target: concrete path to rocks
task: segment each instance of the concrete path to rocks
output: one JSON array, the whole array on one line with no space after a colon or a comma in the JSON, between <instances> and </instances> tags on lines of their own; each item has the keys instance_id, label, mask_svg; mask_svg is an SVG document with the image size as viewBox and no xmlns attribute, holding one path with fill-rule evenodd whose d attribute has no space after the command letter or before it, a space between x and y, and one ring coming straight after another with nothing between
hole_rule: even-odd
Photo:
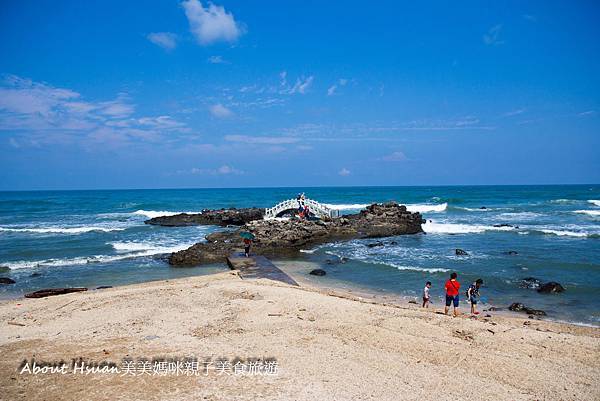
<instances>
[{"instance_id":1,"label":"concrete path to rocks","mask_svg":"<svg viewBox=\"0 0 600 401\"><path fill-rule=\"evenodd\" d=\"M242 279L257 279L264 278L285 283L294 286L300 286L297 282L273 264L270 260L263 256L257 255L251 255L250 257L246 258L243 253L234 253L227 258L227 265L233 270L239 271L239 274Z\"/></svg>"}]
</instances>

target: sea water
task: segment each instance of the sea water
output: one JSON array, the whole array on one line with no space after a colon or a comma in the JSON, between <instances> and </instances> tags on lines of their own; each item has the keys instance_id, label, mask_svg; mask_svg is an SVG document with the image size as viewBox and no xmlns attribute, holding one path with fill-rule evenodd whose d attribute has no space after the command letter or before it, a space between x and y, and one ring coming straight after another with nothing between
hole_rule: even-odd
<instances>
[{"instance_id":1,"label":"sea water","mask_svg":"<svg viewBox=\"0 0 600 401\"><path fill-rule=\"evenodd\" d=\"M419 297L425 281L431 281L434 300L440 306L444 281L451 272L457 272L464 287L479 277L484 280L483 297L489 304L504 306L516 301L546 311L550 318L598 326L600 322L600 185L580 185L576 186L517 186L377 187L205 189L0 192L0 265L5 267L0 276L15 279L17 284L0 285L0 298L15 298L27 292L49 287L118 285L224 271L224 264L187 268L172 268L165 262L165 255L204 240L205 235L221 228L208 226L190 227L162 227L143 224L148 218L182 212L198 212L204 209L239 207L270 207L301 192L344 213L354 213L371 203L393 201L408 205L409 210L421 212L427 221L423 226L425 234L399 236L385 239L383 246L369 247L373 239L338 242L305 249L297 259L307 266L320 266L328 272L327 276L318 278L322 284L360 287L376 294ZM535 289L523 288L521 279L532 276L542 281L557 281L567 289L562 294L539 294ZM456 247L467 251L469 256L455 256ZM309 269L301 269L293 273L308 276Z\"/></svg>"}]
</instances>

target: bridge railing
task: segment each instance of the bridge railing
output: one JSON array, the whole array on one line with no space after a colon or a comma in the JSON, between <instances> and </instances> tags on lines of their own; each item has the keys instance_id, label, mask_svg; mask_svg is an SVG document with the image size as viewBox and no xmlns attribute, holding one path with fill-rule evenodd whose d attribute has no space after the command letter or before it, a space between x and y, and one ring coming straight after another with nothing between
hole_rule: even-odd
<instances>
[{"instance_id":1,"label":"bridge railing","mask_svg":"<svg viewBox=\"0 0 600 401\"><path fill-rule=\"evenodd\" d=\"M326 217L330 218L339 217L339 211L328 207L318 202L311 199L304 199L302 203L308 206L311 213L319 217ZM279 203L273 207L265 209L265 219L272 219L276 217L280 214L286 211L291 210L295 211L299 209L299 204L297 199L289 199Z\"/></svg>"}]
</instances>

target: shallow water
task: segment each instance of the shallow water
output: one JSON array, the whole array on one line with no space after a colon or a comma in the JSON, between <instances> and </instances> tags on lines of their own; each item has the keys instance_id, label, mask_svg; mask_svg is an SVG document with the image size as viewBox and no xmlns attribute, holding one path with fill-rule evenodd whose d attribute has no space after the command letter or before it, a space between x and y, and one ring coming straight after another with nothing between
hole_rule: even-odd
<instances>
[{"instance_id":1,"label":"shallow water","mask_svg":"<svg viewBox=\"0 0 600 401\"><path fill-rule=\"evenodd\" d=\"M194 212L205 208L271 206L281 200L292 198L301 190L310 198L329 204L345 213L351 213L370 203L394 200L407 205L410 210L421 212L428 221L423 227L427 234L386 238L382 247L366 247L375 240L360 240L330 244L307 250L300 259L325 268L329 275L317 279L336 284L366 288L376 293L419 296L425 281L433 281L432 295L441 297L443 284L450 271L457 271L463 286L480 277L486 282L482 294L490 304L503 305L518 301L532 307L546 310L550 318L600 325L600 185L580 186L404 187L313 188L83 191L0 192L0 265L11 267L9 272L0 272L1 276L14 278L18 284L0 286L0 298L14 297L44 287L75 285L80 286L116 285L207 273L223 270L224 266L188 268L170 268L159 255L188 247L219 227L193 227L171 228L144 225L144 220L150 217L185 211ZM531 289L520 288L520 278L534 276L543 281L558 281L568 290L562 294L542 295ZM455 247L466 250L470 256L454 256ZM349 258L345 264L327 264L340 257ZM493 227L499 224L509 224L513 227ZM518 255L508 255L509 250L517 251Z\"/></svg>"}]
</instances>

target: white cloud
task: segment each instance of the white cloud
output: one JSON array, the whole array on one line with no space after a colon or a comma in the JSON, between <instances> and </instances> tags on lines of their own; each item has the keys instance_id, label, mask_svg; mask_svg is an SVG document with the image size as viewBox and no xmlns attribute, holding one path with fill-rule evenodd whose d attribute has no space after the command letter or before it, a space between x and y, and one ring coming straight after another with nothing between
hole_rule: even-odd
<instances>
[{"instance_id":1,"label":"white cloud","mask_svg":"<svg viewBox=\"0 0 600 401\"><path fill-rule=\"evenodd\" d=\"M396 151L392 153L383 157L382 156L382 160L392 162L397 162L404 161L408 160L406 156L403 152L399 151Z\"/></svg>"},{"instance_id":2,"label":"white cloud","mask_svg":"<svg viewBox=\"0 0 600 401\"><path fill-rule=\"evenodd\" d=\"M288 91L289 94L293 94L297 93L301 94L305 94L308 89L311 85L313 81L314 77L312 76L307 77L309 78L297 78L296 82L292 88Z\"/></svg>"},{"instance_id":3,"label":"white cloud","mask_svg":"<svg viewBox=\"0 0 600 401\"><path fill-rule=\"evenodd\" d=\"M208 175L237 175L244 174L244 171L240 170L228 165L224 165L217 168L212 169L200 168L193 168L187 171L185 170L181 170L176 173L181 174Z\"/></svg>"},{"instance_id":4,"label":"white cloud","mask_svg":"<svg viewBox=\"0 0 600 401\"><path fill-rule=\"evenodd\" d=\"M280 81L280 85L282 86L286 86L287 84L287 71L283 71L279 73Z\"/></svg>"},{"instance_id":5,"label":"white cloud","mask_svg":"<svg viewBox=\"0 0 600 401\"><path fill-rule=\"evenodd\" d=\"M253 137L255 136L237 135L227 135L223 138L227 141L232 142L237 142L253 144L268 144L273 145L290 144L299 142L299 138L291 137L279 137L261 136Z\"/></svg>"},{"instance_id":6,"label":"white cloud","mask_svg":"<svg viewBox=\"0 0 600 401\"><path fill-rule=\"evenodd\" d=\"M589 110L584 112L578 113L578 116L585 116L592 115L596 114L596 111L594 110Z\"/></svg>"},{"instance_id":7,"label":"white cloud","mask_svg":"<svg viewBox=\"0 0 600 401\"><path fill-rule=\"evenodd\" d=\"M40 146L40 144L61 143L78 143L86 147L91 142L109 141L124 143L131 140L158 141L164 131L185 133L189 130L185 125L167 116L133 118L135 106L126 94L120 93L114 100L104 101L91 101L83 99L80 94L69 89L59 88L14 76L9 76L0 81L0 131L11 131L15 133L14 144L22 146Z\"/></svg>"},{"instance_id":8,"label":"white cloud","mask_svg":"<svg viewBox=\"0 0 600 401\"><path fill-rule=\"evenodd\" d=\"M347 176L351 174L350 170L346 169L347 168L343 168L337 173L341 176Z\"/></svg>"},{"instance_id":9,"label":"white cloud","mask_svg":"<svg viewBox=\"0 0 600 401\"><path fill-rule=\"evenodd\" d=\"M483 40L485 44L490 45L500 45L504 43L504 41L500 40L499 37L502 29L502 25L498 24L493 27L483 36Z\"/></svg>"},{"instance_id":10,"label":"white cloud","mask_svg":"<svg viewBox=\"0 0 600 401\"><path fill-rule=\"evenodd\" d=\"M517 109L507 112L502 115L505 117L510 117L522 114L523 113L526 111L524 108L520 108L522 109Z\"/></svg>"},{"instance_id":11,"label":"white cloud","mask_svg":"<svg viewBox=\"0 0 600 401\"><path fill-rule=\"evenodd\" d=\"M332 85L332 86L328 88L327 93L328 96L332 96L335 92L337 88L337 85Z\"/></svg>"},{"instance_id":12,"label":"white cloud","mask_svg":"<svg viewBox=\"0 0 600 401\"><path fill-rule=\"evenodd\" d=\"M208 58L208 62L212 64L229 64L227 61L222 58L222 56L218 55L213 55L215 56L211 56Z\"/></svg>"},{"instance_id":13,"label":"white cloud","mask_svg":"<svg viewBox=\"0 0 600 401\"><path fill-rule=\"evenodd\" d=\"M205 8L199 0L187 0L181 3L185 11L185 13L190 25L190 29L198 42L202 45L209 45L216 42L234 42L243 34L245 30L243 26L236 22L233 15L225 10L224 7L215 5L211 3Z\"/></svg>"},{"instance_id":14,"label":"white cloud","mask_svg":"<svg viewBox=\"0 0 600 401\"><path fill-rule=\"evenodd\" d=\"M233 116L234 114L232 111L223 105L219 103L211 106L209 108L210 113L214 116L218 118L228 118Z\"/></svg>"},{"instance_id":15,"label":"white cloud","mask_svg":"<svg viewBox=\"0 0 600 401\"><path fill-rule=\"evenodd\" d=\"M17 140L16 139L11 137L10 139L9 137L9 144L13 147L17 149L21 147Z\"/></svg>"},{"instance_id":16,"label":"white cloud","mask_svg":"<svg viewBox=\"0 0 600 401\"><path fill-rule=\"evenodd\" d=\"M167 32L158 32L154 33L147 34L147 39L154 44L168 51L176 48L177 44L177 35Z\"/></svg>"}]
</instances>

